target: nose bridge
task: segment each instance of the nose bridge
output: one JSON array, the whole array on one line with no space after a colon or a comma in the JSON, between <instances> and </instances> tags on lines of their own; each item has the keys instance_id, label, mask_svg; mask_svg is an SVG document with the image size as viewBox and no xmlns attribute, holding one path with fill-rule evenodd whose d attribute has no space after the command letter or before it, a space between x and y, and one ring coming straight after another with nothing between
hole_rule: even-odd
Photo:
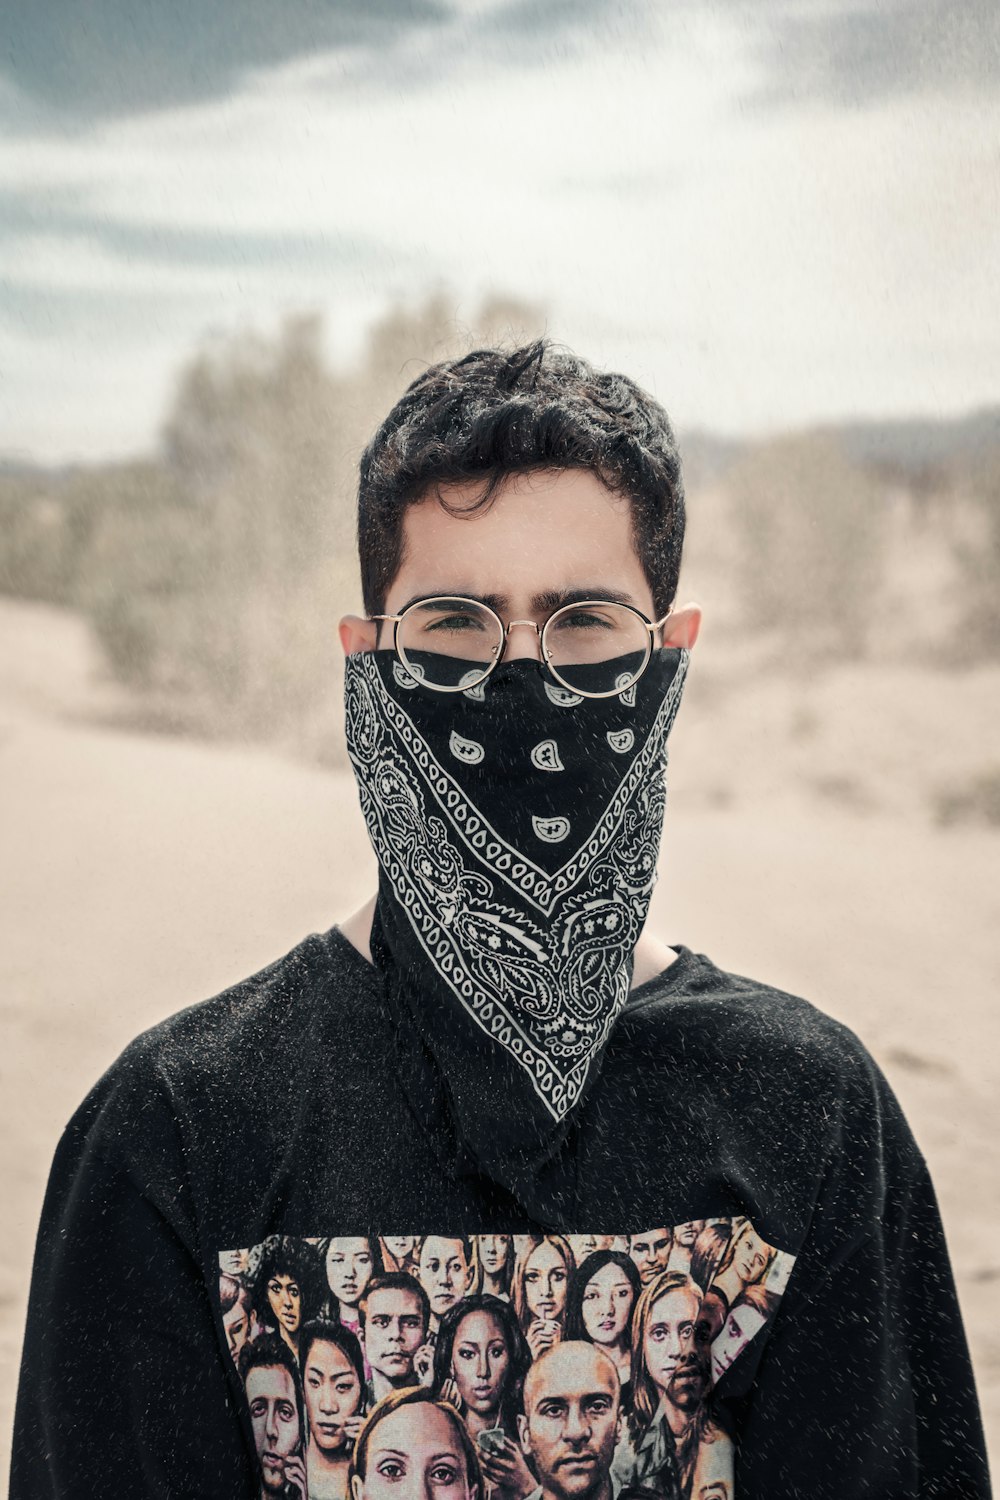
<instances>
[{"instance_id":1,"label":"nose bridge","mask_svg":"<svg viewBox=\"0 0 1000 1500\"><path fill-rule=\"evenodd\" d=\"M541 653L540 642L541 630L536 621L529 619L514 619L507 622L504 635L504 649L501 657L501 661L537 656L540 660ZM512 640L512 631L518 628L517 645ZM534 642L523 627L528 627L534 634Z\"/></svg>"}]
</instances>

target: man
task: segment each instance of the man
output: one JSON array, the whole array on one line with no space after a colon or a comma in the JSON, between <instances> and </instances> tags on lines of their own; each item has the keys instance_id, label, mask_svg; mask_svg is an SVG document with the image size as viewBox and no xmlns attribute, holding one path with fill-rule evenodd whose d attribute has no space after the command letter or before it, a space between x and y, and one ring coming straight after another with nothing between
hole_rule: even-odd
<instances>
[{"instance_id":1,"label":"man","mask_svg":"<svg viewBox=\"0 0 1000 1500\"><path fill-rule=\"evenodd\" d=\"M388 1272L372 1276L359 1303L362 1343L371 1373L367 1386L368 1405L372 1405L391 1390L415 1382L414 1358L421 1346L425 1344L430 1318L430 1306L426 1292L417 1280L407 1272Z\"/></svg>"},{"instance_id":2,"label":"man","mask_svg":"<svg viewBox=\"0 0 1000 1500\"><path fill-rule=\"evenodd\" d=\"M926 1166L889 1086L859 1039L804 1000L725 970L682 944L670 948L646 926L665 812L667 744L700 628L701 610L676 598L685 522L679 456L667 413L635 384L540 342L512 352L488 349L423 371L374 433L360 464L358 533L365 614L344 617L346 742L378 868L378 890L351 917L220 996L156 1026L127 1048L73 1117L56 1154L39 1232L14 1439L13 1496L169 1493L249 1496L258 1482L252 1428L216 1301L219 1248L258 1245L276 1234L376 1239L390 1228L422 1238L421 1277L437 1315L472 1285L471 1237L493 1231L551 1246L572 1266L568 1234L648 1235L638 1224L745 1222L794 1267L775 1318L721 1377L713 1397L733 1432L736 1495L809 1495L812 1500L988 1494L980 1417L941 1222ZM101 1430L99 1452L73 1434Z\"/></svg>"},{"instance_id":3,"label":"man","mask_svg":"<svg viewBox=\"0 0 1000 1500\"><path fill-rule=\"evenodd\" d=\"M673 1239L673 1231L669 1228L660 1228L647 1231L637 1235L630 1236L629 1254L639 1271L642 1284L647 1285L661 1270L665 1269L669 1261Z\"/></svg>"},{"instance_id":4,"label":"man","mask_svg":"<svg viewBox=\"0 0 1000 1500\"><path fill-rule=\"evenodd\" d=\"M301 1383L293 1355L283 1340L272 1334L263 1334L254 1343L246 1345L240 1356L239 1365L245 1388L257 1455L261 1467L260 1500L307 1500L306 1470L302 1452L305 1426Z\"/></svg>"},{"instance_id":5,"label":"man","mask_svg":"<svg viewBox=\"0 0 1000 1500\"><path fill-rule=\"evenodd\" d=\"M610 1467L621 1430L620 1381L612 1359L594 1344L569 1339L538 1355L525 1378L523 1394L524 1413L517 1416L523 1453L530 1459L541 1483L526 1500L612 1500Z\"/></svg>"},{"instance_id":6,"label":"man","mask_svg":"<svg viewBox=\"0 0 1000 1500\"><path fill-rule=\"evenodd\" d=\"M425 1237L421 1246L419 1264L419 1279L430 1308L429 1343L434 1344L441 1317L469 1291L474 1275L471 1242L467 1237L452 1237L430 1234Z\"/></svg>"}]
</instances>

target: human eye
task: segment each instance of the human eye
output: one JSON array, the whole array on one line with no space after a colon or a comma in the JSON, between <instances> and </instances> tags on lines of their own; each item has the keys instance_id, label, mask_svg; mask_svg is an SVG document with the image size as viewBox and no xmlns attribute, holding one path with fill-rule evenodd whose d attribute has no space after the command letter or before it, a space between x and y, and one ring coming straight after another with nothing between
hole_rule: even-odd
<instances>
[{"instance_id":1,"label":"human eye","mask_svg":"<svg viewBox=\"0 0 1000 1500\"><path fill-rule=\"evenodd\" d=\"M397 1481L403 1478L404 1471L398 1460L392 1459L386 1459L377 1464L378 1471L382 1476L391 1481Z\"/></svg>"},{"instance_id":2,"label":"human eye","mask_svg":"<svg viewBox=\"0 0 1000 1500\"><path fill-rule=\"evenodd\" d=\"M486 627L486 619L479 607L471 603L466 605L458 601L451 601L446 605L438 606L422 614L420 618L420 627L424 632L451 633L483 631Z\"/></svg>"},{"instance_id":3,"label":"human eye","mask_svg":"<svg viewBox=\"0 0 1000 1500\"><path fill-rule=\"evenodd\" d=\"M278 1414L283 1422L288 1422L292 1421L295 1415L295 1407L289 1402L283 1401L278 1404Z\"/></svg>"},{"instance_id":4,"label":"human eye","mask_svg":"<svg viewBox=\"0 0 1000 1500\"><path fill-rule=\"evenodd\" d=\"M555 621L555 626L560 631L591 631L595 632L611 630L621 626L622 621L613 604L595 604L575 606L569 609Z\"/></svg>"},{"instance_id":5,"label":"human eye","mask_svg":"<svg viewBox=\"0 0 1000 1500\"><path fill-rule=\"evenodd\" d=\"M266 1411L266 1403L262 1398L257 1398L251 1404L250 1409L252 1417L259 1418L265 1415Z\"/></svg>"},{"instance_id":6,"label":"human eye","mask_svg":"<svg viewBox=\"0 0 1000 1500\"><path fill-rule=\"evenodd\" d=\"M434 1466L431 1471L431 1478L436 1484L445 1485L453 1485L458 1477L458 1471L455 1465L447 1463L441 1463Z\"/></svg>"},{"instance_id":7,"label":"human eye","mask_svg":"<svg viewBox=\"0 0 1000 1500\"><path fill-rule=\"evenodd\" d=\"M278 1295L281 1293L282 1289L281 1283L275 1279L271 1279L268 1284L268 1291L273 1295Z\"/></svg>"},{"instance_id":8,"label":"human eye","mask_svg":"<svg viewBox=\"0 0 1000 1500\"><path fill-rule=\"evenodd\" d=\"M300 1296L300 1289L298 1285L294 1283L290 1283L287 1289L290 1296L297 1298Z\"/></svg>"},{"instance_id":9,"label":"human eye","mask_svg":"<svg viewBox=\"0 0 1000 1500\"><path fill-rule=\"evenodd\" d=\"M585 1302L598 1299L598 1289L588 1286L583 1295L583 1301Z\"/></svg>"}]
</instances>

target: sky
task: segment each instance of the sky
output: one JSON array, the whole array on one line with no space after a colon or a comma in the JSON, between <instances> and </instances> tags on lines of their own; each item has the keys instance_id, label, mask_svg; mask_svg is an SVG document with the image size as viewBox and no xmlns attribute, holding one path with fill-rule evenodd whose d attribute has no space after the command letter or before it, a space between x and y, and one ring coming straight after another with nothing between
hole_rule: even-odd
<instances>
[{"instance_id":1,"label":"sky","mask_svg":"<svg viewBox=\"0 0 1000 1500\"><path fill-rule=\"evenodd\" d=\"M124 456L154 447L179 369L204 339L253 326L267 333L290 313L321 310L332 364L349 364L379 314L443 288L470 321L483 296L498 292L544 306L547 332L600 365L626 370L663 401L678 427L745 436L846 417L956 414L1000 400L1000 7L992 0L377 0L89 0L6 0L0 48L0 455L50 463Z\"/></svg>"}]
</instances>

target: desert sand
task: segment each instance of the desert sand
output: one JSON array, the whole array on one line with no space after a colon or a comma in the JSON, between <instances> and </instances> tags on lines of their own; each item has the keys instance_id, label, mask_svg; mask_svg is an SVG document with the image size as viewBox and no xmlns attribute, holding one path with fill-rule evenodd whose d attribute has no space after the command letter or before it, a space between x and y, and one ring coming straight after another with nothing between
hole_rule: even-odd
<instances>
[{"instance_id":1,"label":"desert sand","mask_svg":"<svg viewBox=\"0 0 1000 1500\"><path fill-rule=\"evenodd\" d=\"M974 827L936 827L928 811L924 772L938 785L951 764L996 731L995 678L929 681L899 673L833 677L827 686L761 683L734 712L690 687L673 735L666 833L651 924L664 938L708 952L718 963L805 995L862 1035L902 1100L937 1184L994 1459L1000 1454L1000 1018L1000 832ZM124 730L114 718L116 692L101 681L83 624L53 609L0 601L0 789L2 828L0 1102L7 1229L0 1246L0 1458L4 1473L34 1238L49 1163L62 1127L91 1085L137 1031L235 981L354 909L373 886L374 866L349 773L322 771L246 747L198 744Z\"/></svg>"}]
</instances>

